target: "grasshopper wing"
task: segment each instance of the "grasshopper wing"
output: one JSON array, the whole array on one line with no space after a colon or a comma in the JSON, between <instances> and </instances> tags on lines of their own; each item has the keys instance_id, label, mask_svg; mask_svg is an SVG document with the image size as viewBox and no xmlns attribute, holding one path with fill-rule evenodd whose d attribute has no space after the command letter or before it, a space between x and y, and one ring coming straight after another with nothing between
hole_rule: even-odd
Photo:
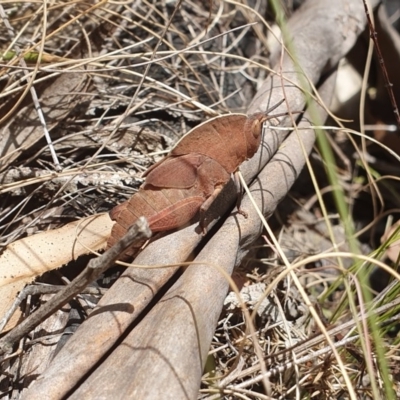
<instances>
[{"instance_id":1,"label":"grasshopper wing","mask_svg":"<svg viewBox=\"0 0 400 400\"><path fill-rule=\"evenodd\" d=\"M151 186L158 188L167 188L186 189L194 186L198 177L198 169L203 163L206 157L200 154L193 153L180 156L170 156L145 172L144 176L146 177L144 188Z\"/></svg>"}]
</instances>

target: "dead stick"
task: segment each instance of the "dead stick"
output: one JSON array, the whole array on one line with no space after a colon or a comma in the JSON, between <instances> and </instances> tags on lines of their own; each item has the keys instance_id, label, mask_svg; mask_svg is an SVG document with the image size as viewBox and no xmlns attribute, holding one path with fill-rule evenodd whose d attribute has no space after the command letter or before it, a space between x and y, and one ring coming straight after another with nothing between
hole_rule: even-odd
<instances>
[{"instance_id":1,"label":"dead stick","mask_svg":"<svg viewBox=\"0 0 400 400\"><path fill-rule=\"evenodd\" d=\"M136 241L150 238L152 234L145 218L141 217L136 222L128 231L126 235L111 248L102 255L89 261L87 266L71 283L58 293L49 301L28 317L0 340L0 355L12 353L13 345L47 318L77 295L90 283L95 280L105 271L115 263L115 262L126 249Z\"/></svg>"},{"instance_id":2,"label":"dead stick","mask_svg":"<svg viewBox=\"0 0 400 400\"><path fill-rule=\"evenodd\" d=\"M388 73L386 68L384 59L380 49L379 42L377 36L378 36L371 18L367 4L366 0L363 0L366 15L370 33L370 37L374 44L377 53L379 64L381 68L382 72L389 98L393 108L393 112L395 116L397 123L397 127L400 128L400 116L395 97L392 89L393 85L390 81Z\"/></svg>"},{"instance_id":3,"label":"dead stick","mask_svg":"<svg viewBox=\"0 0 400 400\"><path fill-rule=\"evenodd\" d=\"M33 284L25 287L18 295L9 309L4 316L0 321L0 332L1 332L23 301L29 296L41 295L48 294L56 294L61 290L65 288L65 286L57 285L46 286ZM107 289L104 289L96 287L87 287L79 293L81 294L100 295L105 295Z\"/></svg>"}]
</instances>

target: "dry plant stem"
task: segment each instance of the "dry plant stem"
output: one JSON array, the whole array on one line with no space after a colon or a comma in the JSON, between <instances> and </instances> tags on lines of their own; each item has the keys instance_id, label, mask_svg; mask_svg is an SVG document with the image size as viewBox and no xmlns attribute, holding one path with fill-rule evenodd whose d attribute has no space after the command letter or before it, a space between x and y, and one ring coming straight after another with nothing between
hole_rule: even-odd
<instances>
[{"instance_id":1,"label":"dry plant stem","mask_svg":"<svg viewBox=\"0 0 400 400\"><path fill-rule=\"evenodd\" d=\"M386 68L384 59L379 46L378 36L371 18L366 0L363 0L365 11L367 17L368 25L370 33L370 37L373 41L374 45L382 72L385 84L390 100L397 123L398 128L400 128L400 116L395 97L393 92L392 85L390 81L388 72Z\"/></svg>"},{"instance_id":2,"label":"dry plant stem","mask_svg":"<svg viewBox=\"0 0 400 400\"><path fill-rule=\"evenodd\" d=\"M46 88L42 90L40 96L41 106L46 116L47 126L48 130L53 129L60 121L67 117L74 108L81 100L79 93L85 92L89 80L87 75L77 73L73 74L63 74L57 77L49 83ZM36 125L32 126L25 121L36 120L37 116L36 108L29 104L21 109L11 122L0 127L0 171L5 170L23 152L41 139L43 135L43 131L41 127Z\"/></svg>"},{"instance_id":3,"label":"dry plant stem","mask_svg":"<svg viewBox=\"0 0 400 400\"><path fill-rule=\"evenodd\" d=\"M15 328L0 340L0 355L7 353L11 353L14 344L57 310L64 305L78 294L91 282L95 280L105 271L114 264L121 254L136 240L147 239L151 237L151 232L145 218L141 217L129 230L127 234L114 246L102 255L91 260L83 271L67 286L53 297L51 301L40 307L38 311L28 317Z\"/></svg>"},{"instance_id":4,"label":"dry plant stem","mask_svg":"<svg viewBox=\"0 0 400 400\"><path fill-rule=\"evenodd\" d=\"M54 294L65 288L65 286L51 285L52 286L36 285L29 285L24 288L18 295L14 302L8 311L0 321L0 333L6 325L9 320L23 301L29 296L48 294ZM87 287L80 292L81 294L102 295L106 292L104 289L95 287Z\"/></svg>"},{"instance_id":5,"label":"dry plant stem","mask_svg":"<svg viewBox=\"0 0 400 400\"><path fill-rule=\"evenodd\" d=\"M30 83L27 77L27 82L33 100L38 117L43 129L44 135L48 144L53 160L55 166L59 168L59 163L47 126L43 111L40 105L38 96L34 87L30 86L33 79ZM7 29L11 40L15 37L15 32L10 24L2 6L0 4L0 15L4 22ZM19 60L21 65L24 69L23 70L25 76L28 76L27 65L23 57ZM21 51L19 47L15 44L15 48L18 55L20 55ZM40 54L43 50L44 42L42 42L40 48ZM36 72L38 68L36 65Z\"/></svg>"},{"instance_id":6,"label":"dry plant stem","mask_svg":"<svg viewBox=\"0 0 400 400\"><path fill-rule=\"evenodd\" d=\"M317 354L323 354L332 353L331 346L325 346L316 352L311 350L317 346L320 347L326 343L326 338L324 334L318 334L314 337L308 338L301 342L283 351L266 356L269 365L274 366L268 372L268 377L277 373L279 369L286 370L295 363L299 365L312 359L317 359ZM364 322L372 315L381 315L399 305L399 300L397 299L378 308L372 312L365 314L358 314L356 318L332 327L327 330L328 334L332 337L338 337L346 334L346 338L335 342L335 347L339 348L344 346L359 339L359 335L355 333L349 336L349 331L354 330L356 325L356 320ZM244 369L236 376L240 380L248 376L253 376L260 370L260 365L256 364L248 368ZM234 386L243 388L248 387L259 381L263 378L259 375ZM398 314L383 322L381 326L388 326L393 322L399 320L400 316ZM296 360L292 363L288 353L295 350ZM228 376L225 380L228 385L232 381ZM281 367L275 367L277 364L281 364Z\"/></svg>"},{"instance_id":7,"label":"dry plant stem","mask_svg":"<svg viewBox=\"0 0 400 400\"><path fill-rule=\"evenodd\" d=\"M27 398L40 398L57 399L69 393L80 380L113 345L118 338L135 319L162 285L174 273L173 269L141 270L130 268L124 273L103 298L89 320L85 321L75 334L55 358L49 368L27 392ZM293 32L294 44L305 72L315 84L328 66L333 67L348 51L365 25L365 17L362 2L357 10L359 2L342 0L335 2L310 0L307 7L302 7L289 29ZM195 229L194 225L172 235L167 236L153 243L137 257L134 263L144 265L156 265L183 262L201 239ZM282 79L277 76L270 76L265 82L249 109L249 113L266 110L269 106L278 102L286 96L288 107L296 111L300 110L305 102L302 91L289 82L282 91ZM268 132L265 136L262 148L250 161L243 164L241 170L248 183L274 154L284 139L282 132ZM227 241L238 242L236 222L231 222L232 233L224 227L218 237ZM277 64L276 69L291 73L291 78L295 77L293 63L289 57L285 57L282 64ZM279 196L270 191L273 202L281 198L288 189L282 182L287 182L285 176L274 183L281 191ZM241 235L241 246L247 246L259 232L260 227L258 222L252 235ZM275 170L267 169L268 173L280 175L286 165L282 163L271 163ZM198 380L197 372L201 370L201 362L197 362L196 372L189 383L191 393L194 393L193 383ZM207 345L199 344L200 351L197 355L197 360L202 360L204 352L208 350ZM210 302L219 301L206 297L215 293L204 287L203 296ZM128 385L133 376L131 370L128 378L124 380L119 376L117 381ZM168 369L169 374L174 364L165 359L164 367ZM288 126L291 120L287 118L281 121L282 126ZM244 250L232 257L239 260L244 254ZM311 8L317 8L319 18L315 18ZM149 360L158 356L149 349ZM182 360L190 359L187 355L179 351ZM218 252L230 256L228 251L221 251L224 247L219 247ZM213 315L209 323L208 332L212 331ZM276 113L285 111L283 105ZM153 365L146 378L152 375ZM242 208L249 207L248 203L243 203ZM193 317L189 321L193 329ZM211 267L205 267L206 270L211 271ZM186 312L190 311L185 303ZM300 148L296 147L296 152L300 152ZM300 24L303 18L306 23ZM235 199L231 195L230 202ZM203 339L197 343L205 343ZM275 175L269 175L268 180ZM174 347L176 352L176 341Z\"/></svg>"},{"instance_id":8,"label":"dry plant stem","mask_svg":"<svg viewBox=\"0 0 400 400\"><path fill-rule=\"evenodd\" d=\"M248 219L233 213L205 247L195 260L196 264L189 267L182 276L146 317L127 337L109 357L77 390L70 398L74 399L103 396L110 399L117 391L124 397L146 399L163 398L195 398L200 384L201 376L209 347L228 287L227 280L215 266L219 266L229 276L247 251L247 247L259 236L262 228L260 220L249 199L244 196L243 207L248 213ZM299 139L303 142L307 152L311 151L315 138L312 130L305 130L298 135L293 133L260 174L251 187L252 193L258 205L265 214L271 214L293 184L305 163L305 155L297 150L300 148ZM332 94L335 80L335 75L326 84L325 98ZM149 374L149 370L158 370L158 374ZM176 351L176 343L179 343L179 351ZM308 120L301 125L308 126ZM164 393L167 386L169 393Z\"/></svg>"},{"instance_id":9,"label":"dry plant stem","mask_svg":"<svg viewBox=\"0 0 400 400\"><path fill-rule=\"evenodd\" d=\"M400 62L400 35L392 25L383 5L381 5L375 14L375 29L377 33L383 59L386 60L386 66L387 74L390 78L390 90L394 92L394 98L398 100L400 92L400 77L398 73L398 66ZM380 120L388 122L393 121L392 104L393 99L386 95L388 88L384 76L378 72L376 87L376 97L379 101L380 113ZM388 134L383 131L378 136L375 132L376 138L393 149L398 149L398 145L399 141L397 135Z\"/></svg>"}]
</instances>

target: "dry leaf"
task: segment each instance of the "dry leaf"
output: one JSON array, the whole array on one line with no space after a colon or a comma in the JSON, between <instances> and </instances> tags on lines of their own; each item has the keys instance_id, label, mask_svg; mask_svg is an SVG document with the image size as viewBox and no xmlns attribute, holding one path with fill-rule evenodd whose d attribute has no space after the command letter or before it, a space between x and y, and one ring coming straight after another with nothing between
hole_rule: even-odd
<instances>
[{"instance_id":1,"label":"dry leaf","mask_svg":"<svg viewBox=\"0 0 400 400\"><path fill-rule=\"evenodd\" d=\"M58 268L82 255L105 248L113 224L107 212L106 214L98 214L68 224L61 228L45 232L22 239L8 245L0 257L0 318L4 315L10 307L19 291L27 284L31 282L37 277L48 271Z\"/></svg>"}]
</instances>

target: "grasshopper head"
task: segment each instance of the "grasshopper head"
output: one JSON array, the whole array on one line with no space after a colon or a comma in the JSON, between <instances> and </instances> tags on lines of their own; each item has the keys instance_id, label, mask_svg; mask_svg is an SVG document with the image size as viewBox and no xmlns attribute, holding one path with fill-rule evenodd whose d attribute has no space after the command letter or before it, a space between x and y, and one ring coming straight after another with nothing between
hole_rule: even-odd
<instances>
[{"instance_id":1,"label":"grasshopper head","mask_svg":"<svg viewBox=\"0 0 400 400\"><path fill-rule=\"evenodd\" d=\"M247 151L246 158L248 159L252 157L257 151L260 145L262 137L263 123L269 118L265 114L261 113L257 113L249 116L246 122L245 127L245 135L247 146Z\"/></svg>"}]
</instances>

